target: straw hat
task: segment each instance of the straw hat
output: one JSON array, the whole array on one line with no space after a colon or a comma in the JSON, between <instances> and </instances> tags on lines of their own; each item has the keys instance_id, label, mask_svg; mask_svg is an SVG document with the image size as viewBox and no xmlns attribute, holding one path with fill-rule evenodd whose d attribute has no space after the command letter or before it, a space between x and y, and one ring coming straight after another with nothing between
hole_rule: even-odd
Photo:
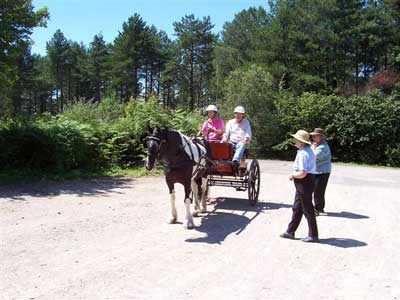
<instances>
[{"instance_id":1,"label":"straw hat","mask_svg":"<svg viewBox=\"0 0 400 300\"><path fill-rule=\"evenodd\" d=\"M315 128L313 132L310 133L311 136L316 135L322 135L320 136L325 137L324 130L321 128Z\"/></svg>"},{"instance_id":2,"label":"straw hat","mask_svg":"<svg viewBox=\"0 0 400 300\"><path fill-rule=\"evenodd\" d=\"M295 133L297 134L289 134L297 140L304 143L311 145L311 142L309 140L309 133L307 131L303 130L299 130Z\"/></svg>"}]
</instances>

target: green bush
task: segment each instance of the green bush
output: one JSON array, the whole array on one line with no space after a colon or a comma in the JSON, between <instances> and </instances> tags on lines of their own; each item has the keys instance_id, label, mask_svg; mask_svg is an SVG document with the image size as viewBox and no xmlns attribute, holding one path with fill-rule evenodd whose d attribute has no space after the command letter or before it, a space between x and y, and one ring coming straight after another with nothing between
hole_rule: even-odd
<instances>
[{"instance_id":1,"label":"green bush","mask_svg":"<svg viewBox=\"0 0 400 300\"><path fill-rule=\"evenodd\" d=\"M307 93L297 97L284 92L277 100L279 126L286 132L286 137L275 147L282 155L287 150L292 149L289 134L299 129L304 129L310 131L317 127L325 128L328 140L335 160L369 163L396 166L400 166L396 155L400 141L400 97L396 92L387 98L378 91L374 91L365 96L355 96L348 98L331 95L326 96L317 94Z\"/></svg>"},{"instance_id":2,"label":"green bush","mask_svg":"<svg viewBox=\"0 0 400 300\"><path fill-rule=\"evenodd\" d=\"M271 76L260 66L250 66L242 70L233 72L226 82L226 92L229 97L220 106L222 116L228 119L234 106L240 104L244 105L251 123L254 137L251 147L257 147L264 157L274 155L282 158L293 158L295 149L292 145L290 134L299 129L312 130L316 127L326 128L327 137L335 160L369 163L400 167L400 92L397 88L390 96L383 95L377 91L372 92L365 96L355 96L350 98L310 93L296 96L287 91L275 89ZM195 134L204 119L198 111L190 113L180 109L173 110L165 109L154 99L124 103L110 98L99 104L85 103L77 103L67 108L64 114L53 116L46 114L30 119L0 119L0 169L31 169L56 171L61 172L80 169L91 170L114 167L124 168L140 162L144 155L142 141L147 131L148 126L166 126L175 128L188 135Z\"/></svg>"},{"instance_id":3,"label":"green bush","mask_svg":"<svg viewBox=\"0 0 400 300\"><path fill-rule=\"evenodd\" d=\"M387 155L393 152L391 151L397 148L397 145L400 141L400 101L396 100L392 97L385 97L376 90L363 97L357 96L342 100L343 104L333 117L332 132L334 132L332 139L335 146L337 155L343 160L350 161L358 161L367 163L382 164L393 164L393 159Z\"/></svg>"},{"instance_id":4,"label":"green bush","mask_svg":"<svg viewBox=\"0 0 400 300\"><path fill-rule=\"evenodd\" d=\"M180 110L173 111L164 109L153 99L147 102L137 101L133 103L124 104L116 100L108 99L99 104L85 103L77 103L68 107L63 115L53 116L46 114L39 117L27 120L6 120L0 121L0 168L27 168L47 170L56 170L60 172L77 169L85 169L92 170L113 167L126 167L138 163L143 158L144 152L142 140L147 131L148 126L168 126L176 128L187 134L194 134L200 126L200 115L196 113L190 113Z\"/></svg>"},{"instance_id":5,"label":"green bush","mask_svg":"<svg viewBox=\"0 0 400 300\"><path fill-rule=\"evenodd\" d=\"M53 164L55 161L53 154L55 151L55 145L50 142L50 132L43 130L35 124L24 121L17 121L9 120L2 123L0 138L0 165L4 168L8 167L19 168L45 168L45 166Z\"/></svg>"}]
</instances>

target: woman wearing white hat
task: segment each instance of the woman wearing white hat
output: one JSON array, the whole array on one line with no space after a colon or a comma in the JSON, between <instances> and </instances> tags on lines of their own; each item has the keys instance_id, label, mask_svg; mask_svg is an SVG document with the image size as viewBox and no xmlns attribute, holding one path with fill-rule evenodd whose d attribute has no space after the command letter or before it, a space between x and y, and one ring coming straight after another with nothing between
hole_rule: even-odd
<instances>
[{"instance_id":1,"label":"woman wearing white hat","mask_svg":"<svg viewBox=\"0 0 400 300\"><path fill-rule=\"evenodd\" d=\"M292 209L293 211L291 220L286 231L280 235L283 238L294 239L296 231L304 214L307 220L309 229L308 236L301 240L305 242L319 242L316 218L312 201L313 185L313 179L312 177L316 167L316 160L315 155L310 146L309 133L303 130L299 130L294 134L290 134L293 136L295 145L298 149L296 157L293 166L293 172L288 179L293 180L296 189L294 203Z\"/></svg>"},{"instance_id":2,"label":"woman wearing white hat","mask_svg":"<svg viewBox=\"0 0 400 300\"><path fill-rule=\"evenodd\" d=\"M209 105L206 110L207 112L208 118L203 124L201 129L198 134L199 135L204 135L208 141L217 141L221 140L223 131L224 129L224 121L220 118L217 117L218 109L215 105Z\"/></svg>"}]
</instances>

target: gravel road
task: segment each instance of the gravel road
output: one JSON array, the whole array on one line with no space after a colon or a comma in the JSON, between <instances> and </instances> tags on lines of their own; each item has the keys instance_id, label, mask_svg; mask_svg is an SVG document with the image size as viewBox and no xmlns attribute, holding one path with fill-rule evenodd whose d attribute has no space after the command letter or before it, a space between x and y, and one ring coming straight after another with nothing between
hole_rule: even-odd
<instances>
[{"instance_id":1,"label":"gravel road","mask_svg":"<svg viewBox=\"0 0 400 300\"><path fill-rule=\"evenodd\" d=\"M246 192L238 192L230 188L212 187L208 213L196 218L194 230L184 230L181 224L166 224L170 211L168 190L163 177L131 178L106 178L60 182L45 182L16 186L0 187L0 299L144 299L148 300L179 299L243 300L252 299L372 299L400 299L400 197L400 170L396 169L334 164L327 192L326 214L317 218L321 244L310 244L297 240L282 239L278 235L285 230L290 219L294 190L293 183L288 180L292 162L262 160L261 165L261 189L258 206L249 207ZM183 187L177 186L177 205L179 222L184 218ZM304 218L295 237L305 237L308 230Z\"/></svg>"}]
</instances>

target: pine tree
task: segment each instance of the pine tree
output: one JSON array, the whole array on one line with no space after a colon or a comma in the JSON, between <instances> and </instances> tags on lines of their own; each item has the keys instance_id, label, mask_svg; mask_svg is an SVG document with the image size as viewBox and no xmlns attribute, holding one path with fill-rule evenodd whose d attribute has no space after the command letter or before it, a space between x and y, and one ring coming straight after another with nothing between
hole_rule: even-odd
<instances>
[{"instance_id":1,"label":"pine tree","mask_svg":"<svg viewBox=\"0 0 400 300\"><path fill-rule=\"evenodd\" d=\"M195 108L204 105L208 100L209 96L209 83L214 72L212 63L213 59L213 51L216 38L211 31L214 26L211 22L210 17L204 17L203 20L196 19L193 14L182 17L181 22L175 22L174 27L177 38L178 60L179 64L178 83L177 81L180 102L191 110ZM188 103L186 99L189 99Z\"/></svg>"},{"instance_id":2,"label":"pine tree","mask_svg":"<svg viewBox=\"0 0 400 300\"><path fill-rule=\"evenodd\" d=\"M143 69L142 68L145 62L145 54L149 44L149 40L146 23L137 13L135 15L129 18L128 21L123 23L123 29L114 41L114 45L112 51L113 77L113 84L117 92L121 99L127 100L131 97L135 99L140 95L141 89L141 81L144 77Z\"/></svg>"},{"instance_id":3,"label":"pine tree","mask_svg":"<svg viewBox=\"0 0 400 300\"><path fill-rule=\"evenodd\" d=\"M57 30L50 41L48 42L46 47L48 56L50 61L51 73L53 76L55 85L53 93L55 93L57 104L57 111L63 111L64 107L64 98L65 82L67 75L67 52L70 46L67 40L61 30Z\"/></svg>"},{"instance_id":4,"label":"pine tree","mask_svg":"<svg viewBox=\"0 0 400 300\"><path fill-rule=\"evenodd\" d=\"M101 101L102 96L107 88L109 84L109 79L110 75L108 71L108 67L110 64L110 46L106 44L105 40L101 34L97 34L99 35L95 35L89 47L88 54L88 76L90 80L90 93L95 101Z\"/></svg>"}]
</instances>

